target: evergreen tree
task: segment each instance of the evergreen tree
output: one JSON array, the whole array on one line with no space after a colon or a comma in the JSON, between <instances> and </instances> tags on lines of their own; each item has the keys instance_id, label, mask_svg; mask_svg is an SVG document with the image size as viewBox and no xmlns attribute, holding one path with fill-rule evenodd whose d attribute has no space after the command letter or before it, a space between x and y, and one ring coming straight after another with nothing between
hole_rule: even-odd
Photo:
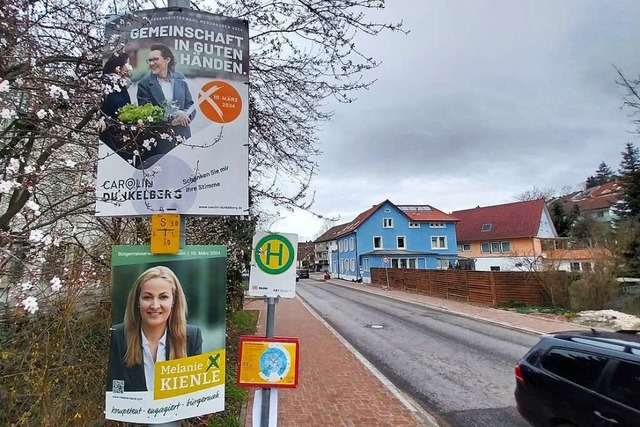
<instances>
[{"instance_id":1,"label":"evergreen tree","mask_svg":"<svg viewBox=\"0 0 640 427\"><path fill-rule=\"evenodd\" d=\"M615 178L614 174L608 165L604 161L600 163L600 164L594 175L588 177L585 183L585 188L590 188L602 185L609 182Z\"/></svg>"},{"instance_id":2,"label":"evergreen tree","mask_svg":"<svg viewBox=\"0 0 640 427\"><path fill-rule=\"evenodd\" d=\"M595 177L598 183L597 185L601 185L606 183L610 181L614 178L614 174L607 164L603 160L596 171Z\"/></svg>"},{"instance_id":3,"label":"evergreen tree","mask_svg":"<svg viewBox=\"0 0 640 427\"><path fill-rule=\"evenodd\" d=\"M615 209L615 213L622 219L633 219L640 220L640 151L631 143L627 143L625 149L622 153L622 159L619 170L619 180L622 186L622 198Z\"/></svg>"},{"instance_id":4,"label":"evergreen tree","mask_svg":"<svg viewBox=\"0 0 640 427\"><path fill-rule=\"evenodd\" d=\"M573 226L579 215L579 207L575 204L570 214L565 211L561 200L555 200L550 206L550 213L555 229L560 237L569 237Z\"/></svg>"}]
</instances>

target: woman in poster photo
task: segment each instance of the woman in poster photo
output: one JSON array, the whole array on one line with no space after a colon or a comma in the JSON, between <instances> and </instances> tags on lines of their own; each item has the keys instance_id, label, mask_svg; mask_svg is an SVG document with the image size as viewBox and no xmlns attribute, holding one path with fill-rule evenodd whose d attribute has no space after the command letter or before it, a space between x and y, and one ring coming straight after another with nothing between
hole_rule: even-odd
<instances>
[{"instance_id":1,"label":"woman in poster photo","mask_svg":"<svg viewBox=\"0 0 640 427\"><path fill-rule=\"evenodd\" d=\"M162 107L171 121L171 125L174 130L175 134L187 139L191 137L190 124L195 116L195 111L192 107L194 103L184 75L175 70L176 61L172 51L167 45L157 43L151 46L148 61L150 73L138 82L137 95L138 105L144 105L148 103Z\"/></svg>"},{"instance_id":2,"label":"woman in poster photo","mask_svg":"<svg viewBox=\"0 0 640 427\"><path fill-rule=\"evenodd\" d=\"M128 295L124 318L124 323L112 326L111 349L108 368L107 391L118 393L133 391L153 391L155 362L182 358L202 354L202 335L200 329L186 323L187 304L183 290L179 280L170 268L162 266L156 266L148 269L138 277Z\"/></svg>"}]
</instances>

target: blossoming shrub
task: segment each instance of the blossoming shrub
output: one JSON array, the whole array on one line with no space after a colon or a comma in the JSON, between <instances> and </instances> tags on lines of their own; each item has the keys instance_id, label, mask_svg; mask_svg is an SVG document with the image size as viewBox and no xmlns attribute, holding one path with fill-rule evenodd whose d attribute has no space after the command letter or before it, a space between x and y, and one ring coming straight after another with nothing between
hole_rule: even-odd
<instances>
[{"instance_id":1,"label":"blossoming shrub","mask_svg":"<svg viewBox=\"0 0 640 427\"><path fill-rule=\"evenodd\" d=\"M0 425L26 426L35 425L56 426L96 424L96 420L103 419L103 406L109 342L110 305L107 297L109 278L103 268L101 274L94 270L87 259L78 259L75 264L81 265L82 270L52 264L50 270L67 270L61 277L56 276L42 283L25 281L13 287L8 306L3 310L0 327ZM46 266L39 270L41 279L49 275Z\"/></svg>"}]
</instances>

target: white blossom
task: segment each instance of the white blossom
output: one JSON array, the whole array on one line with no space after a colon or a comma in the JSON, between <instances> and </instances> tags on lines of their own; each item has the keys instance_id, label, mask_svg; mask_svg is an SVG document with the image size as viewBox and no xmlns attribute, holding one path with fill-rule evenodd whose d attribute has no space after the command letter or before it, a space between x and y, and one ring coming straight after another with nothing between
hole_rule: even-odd
<instances>
[{"instance_id":1,"label":"white blossom","mask_svg":"<svg viewBox=\"0 0 640 427\"><path fill-rule=\"evenodd\" d=\"M29 200L25 205L26 208L33 210L36 215L40 215L40 206L35 202L31 200Z\"/></svg>"},{"instance_id":2,"label":"white blossom","mask_svg":"<svg viewBox=\"0 0 640 427\"><path fill-rule=\"evenodd\" d=\"M11 192L14 188L20 187L19 183L15 181L10 181L0 180L0 193L3 194L7 194Z\"/></svg>"},{"instance_id":3,"label":"white blossom","mask_svg":"<svg viewBox=\"0 0 640 427\"><path fill-rule=\"evenodd\" d=\"M44 237L44 233L40 230L31 230L29 236L29 240L37 243L42 241Z\"/></svg>"},{"instance_id":4,"label":"white blossom","mask_svg":"<svg viewBox=\"0 0 640 427\"><path fill-rule=\"evenodd\" d=\"M9 161L9 164L6 169L8 173L17 173L19 170L20 165L20 161L19 160L15 158L11 158Z\"/></svg>"},{"instance_id":5,"label":"white blossom","mask_svg":"<svg viewBox=\"0 0 640 427\"><path fill-rule=\"evenodd\" d=\"M66 160L65 163L66 166L70 168L76 167L75 166L76 164L77 163L71 160Z\"/></svg>"},{"instance_id":6,"label":"white blossom","mask_svg":"<svg viewBox=\"0 0 640 427\"><path fill-rule=\"evenodd\" d=\"M29 296L22 301L22 305L23 305L25 310L31 314L34 314L39 309L37 301L35 297L31 296Z\"/></svg>"},{"instance_id":7,"label":"white blossom","mask_svg":"<svg viewBox=\"0 0 640 427\"><path fill-rule=\"evenodd\" d=\"M24 84L24 80L23 79L19 77L14 80L14 84L17 86L22 86Z\"/></svg>"},{"instance_id":8,"label":"white blossom","mask_svg":"<svg viewBox=\"0 0 640 427\"><path fill-rule=\"evenodd\" d=\"M8 80L2 80L4 81L0 82L0 93L5 92L9 92L10 88L10 85Z\"/></svg>"},{"instance_id":9,"label":"white blossom","mask_svg":"<svg viewBox=\"0 0 640 427\"><path fill-rule=\"evenodd\" d=\"M62 288L62 284L60 279L56 276L50 280L52 290L56 292L60 290Z\"/></svg>"},{"instance_id":10,"label":"white blossom","mask_svg":"<svg viewBox=\"0 0 640 427\"><path fill-rule=\"evenodd\" d=\"M12 110L5 108L1 110L0 111L0 117L4 119L11 119L16 116L16 113Z\"/></svg>"},{"instance_id":11,"label":"white blossom","mask_svg":"<svg viewBox=\"0 0 640 427\"><path fill-rule=\"evenodd\" d=\"M35 171L35 168L33 166L29 165L27 165L24 169L24 173L29 174L30 174Z\"/></svg>"},{"instance_id":12,"label":"white blossom","mask_svg":"<svg viewBox=\"0 0 640 427\"><path fill-rule=\"evenodd\" d=\"M48 93L50 97L55 98L61 97L62 98L66 100L70 99L69 98L67 91L66 91L60 87L55 85L51 85L49 88L49 92Z\"/></svg>"},{"instance_id":13,"label":"white blossom","mask_svg":"<svg viewBox=\"0 0 640 427\"><path fill-rule=\"evenodd\" d=\"M40 109L36 114L39 119L44 119L46 117L47 113L44 109Z\"/></svg>"},{"instance_id":14,"label":"white blossom","mask_svg":"<svg viewBox=\"0 0 640 427\"><path fill-rule=\"evenodd\" d=\"M22 291L26 291L30 290L33 286L30 282L24 282L20 284Z\"/></svg>"}]
</instances>

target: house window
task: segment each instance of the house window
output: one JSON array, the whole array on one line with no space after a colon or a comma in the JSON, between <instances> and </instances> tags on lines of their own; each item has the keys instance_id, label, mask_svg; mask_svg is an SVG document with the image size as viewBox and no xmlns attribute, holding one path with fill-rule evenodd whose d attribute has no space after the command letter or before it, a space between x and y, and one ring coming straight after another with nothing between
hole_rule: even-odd
<instances>
[{"instance_id":1,"label":"house window","mask_svg":"<svg viewBox=\"0 0 640 427\"><path fill-rule=\"evenodd\" d=\"M350 237L349 242L349 250L352 251L354 250L354 237Z\"/></svg>"},{"instance_id":2,"label":"house window","mask_svg":"<svg viewBox=\"0 0 640 427\"><path fill-rule=\"evenodd\" d=\"M431 237L431 248L434 249L447 249L447 245L446 238L445 236L435 236Z\"/></svg>"},{"instance_id":3,"label":"house window","mask_svg":"<svg viewBox=\"0 0 640 427\"><path fill-rule=\"evenodd\" d=\"M500 266L490 266L490 271L500 271Z\"/></svg>"},{"instance_id":4,"label":"house window","mask_svg":"<svg viewBox=\"0 0 640 427\"><path fill-rule=\"evenodd\" d=\"M449 264L450 264L448 259L436 259L436 269L449 269Z\"/></svg>"},{"instance_id":5,"label":"house window","mask_svg":"<svg viewBox=\"0 0 640 427\"><path fill-rule=\"evenodd\" d=\"M485 232L486 231L490 231L491 229L491 224L483 224L481 228L481 231Z\"/></svg>"},{"instance_id":6,"label":"house window","mask_svg":"<svg viewBox=\"0 0 640 427\"><path fill-rule=\"evenodd\" d=\"M507 253L511 251L510 246L510 242L506 241L505 241L501 243L501 249L503 253Z\"/></svg>"},{"instance_id":7,"label":"house window","mask_svg":"<svg viewBox=\"0 0 640 427\"><path fill-rule=\"evenodd\" d=\"M349 262L350 264L350 271L355 271L355 259L353 258L351 258Z\"/></svg>"},{"instance_id":8,"label":"house window","mask_svg":"<svg viewBox=\"0 0 640 427\"><path fill-rule=\"evenodd\" d=\"M391 260L391 267L394 268L399 268L399 260L396 258L395 258Z\"/></svg>"},{"instance_id":9,"label":"house window","mask_svg":"<svg viewBox=\"0 0 640 427\"><path fill-rule=\"evenodd\" d=\"M398 261L400 261L399 266L400 264L400 268L405 268L405 270L408 266L408 260L404 258L403 258Z\"/></svg>"},{"instance_id":10,"label":"house window","mask_svg":"<svg viewBox=\"0 0 640 427\"><path fill-rule=\"evenodd\" d=\"M338 244L339 248L339 252L343 252L343 242L341 241L340 240Z\"/></svg>"},{"instance_id":11,"label":"house window","mask_svg":"<svg viewBox=\"0 0 640 427\"><path fill-rule=\"evenodd\" d=\"M409 228L420 228L420 223L416 222L409 222Z\"/></svg>"},{"instance_id":12,"label":"house window","mask_svg":"<svg viewBox=\"0 0 640 427\"><path fill-rule=\"evenodd\" d=\"M430 222L429 224L429 228L446 228L446 224L442 222Z\"/></svg>"},{"instance_id":13,"label":"house window","mask_svg":"<svg viewBox=\"0 0 640 427\"><path fill-rule=\"evenodd\" d=\"M383 246L382 241L382 237L380 236L374 236L373 239L373 248L376 249L382 249Z\"/></svg>"},{"instance_id":14,"label":"house window","mask_svg":"<svg viewBox=\"0 0 640 427\"><path fill-rule=\"evenodd\" d=\"M370 271L370 259L368 258L363 258L363 270L366 271Z\"/></svg>"},{"instance_id":15,"label":"house window","mask_svg":"<svg viewBox=\"0 0 640 427\"><path fill-rule=\"evenodd\" d=\"M500 251L501 247L500 242L492 242L491 245L491 252L494 253L500 253Z\"/></svg>"},{"instance_id":16,"label":"house window","mask_svg":"<svg viewBox=\"0 0 640 427\"><path fill-rule=\"evenodd\" d=\"M481 253L490 253L491 251L491 247L490 243L486 242L482 242L481 245Z\"/></svg>"},{"instance_id":17,"label":"house window","mask_svg":"<svg viewBox=\"0 0 640 427\"><path fill-rule=\"evenodd\" d=\"M397 236L397 248L400 249L406 249L405 238L405 236Z\"/></svg>"},{"instance_id":18,"label":"house window","mask_svg":"<svg viewBox=\"0 0 640 427\"><path fill-rule=\"evenodd\" d=\"M383 228L393 228L393 218L383 218Z\"/></svg>"},{"instance_id":19,"label":"house window","mask_svg":"<svg viewBox=\"0 0 640 427\"><path fill-rule=\"evenodd\" d=\"M462 248L463 252L470 252L471 250L471 244L467 243L463 243L465 244L462 244Z\"/></svg>"},{"instance_id":20,"label":"house window","mask_svg":"<svg viewBox=\"0 0 640 427\"><path fill-rule=\"evenodd\" d=\"M414 258L412 258L408 260L408 268L412 269L416 269L416 259Z\"/></svg>"},{"instance_id":21,"label":"house window","mask_svg":"<svg viewBox=\"0 0 640 427\"><path fill-rule=\"evenodd\" d=\"M580 271L580 263L578 262L571 262L570 265L570 270L574 272L576 272Z\"/></svg>"},{"instance_id":22,"label":"house window","mask_svg":"<svg viewBox=\"0 0 640 427\"><path fill-rule=\"evenodd\" d=\"M344 272L344 261L345 260L341 259L339 264L340 266L340 272Z\"/></svg>"}]
</instances>

